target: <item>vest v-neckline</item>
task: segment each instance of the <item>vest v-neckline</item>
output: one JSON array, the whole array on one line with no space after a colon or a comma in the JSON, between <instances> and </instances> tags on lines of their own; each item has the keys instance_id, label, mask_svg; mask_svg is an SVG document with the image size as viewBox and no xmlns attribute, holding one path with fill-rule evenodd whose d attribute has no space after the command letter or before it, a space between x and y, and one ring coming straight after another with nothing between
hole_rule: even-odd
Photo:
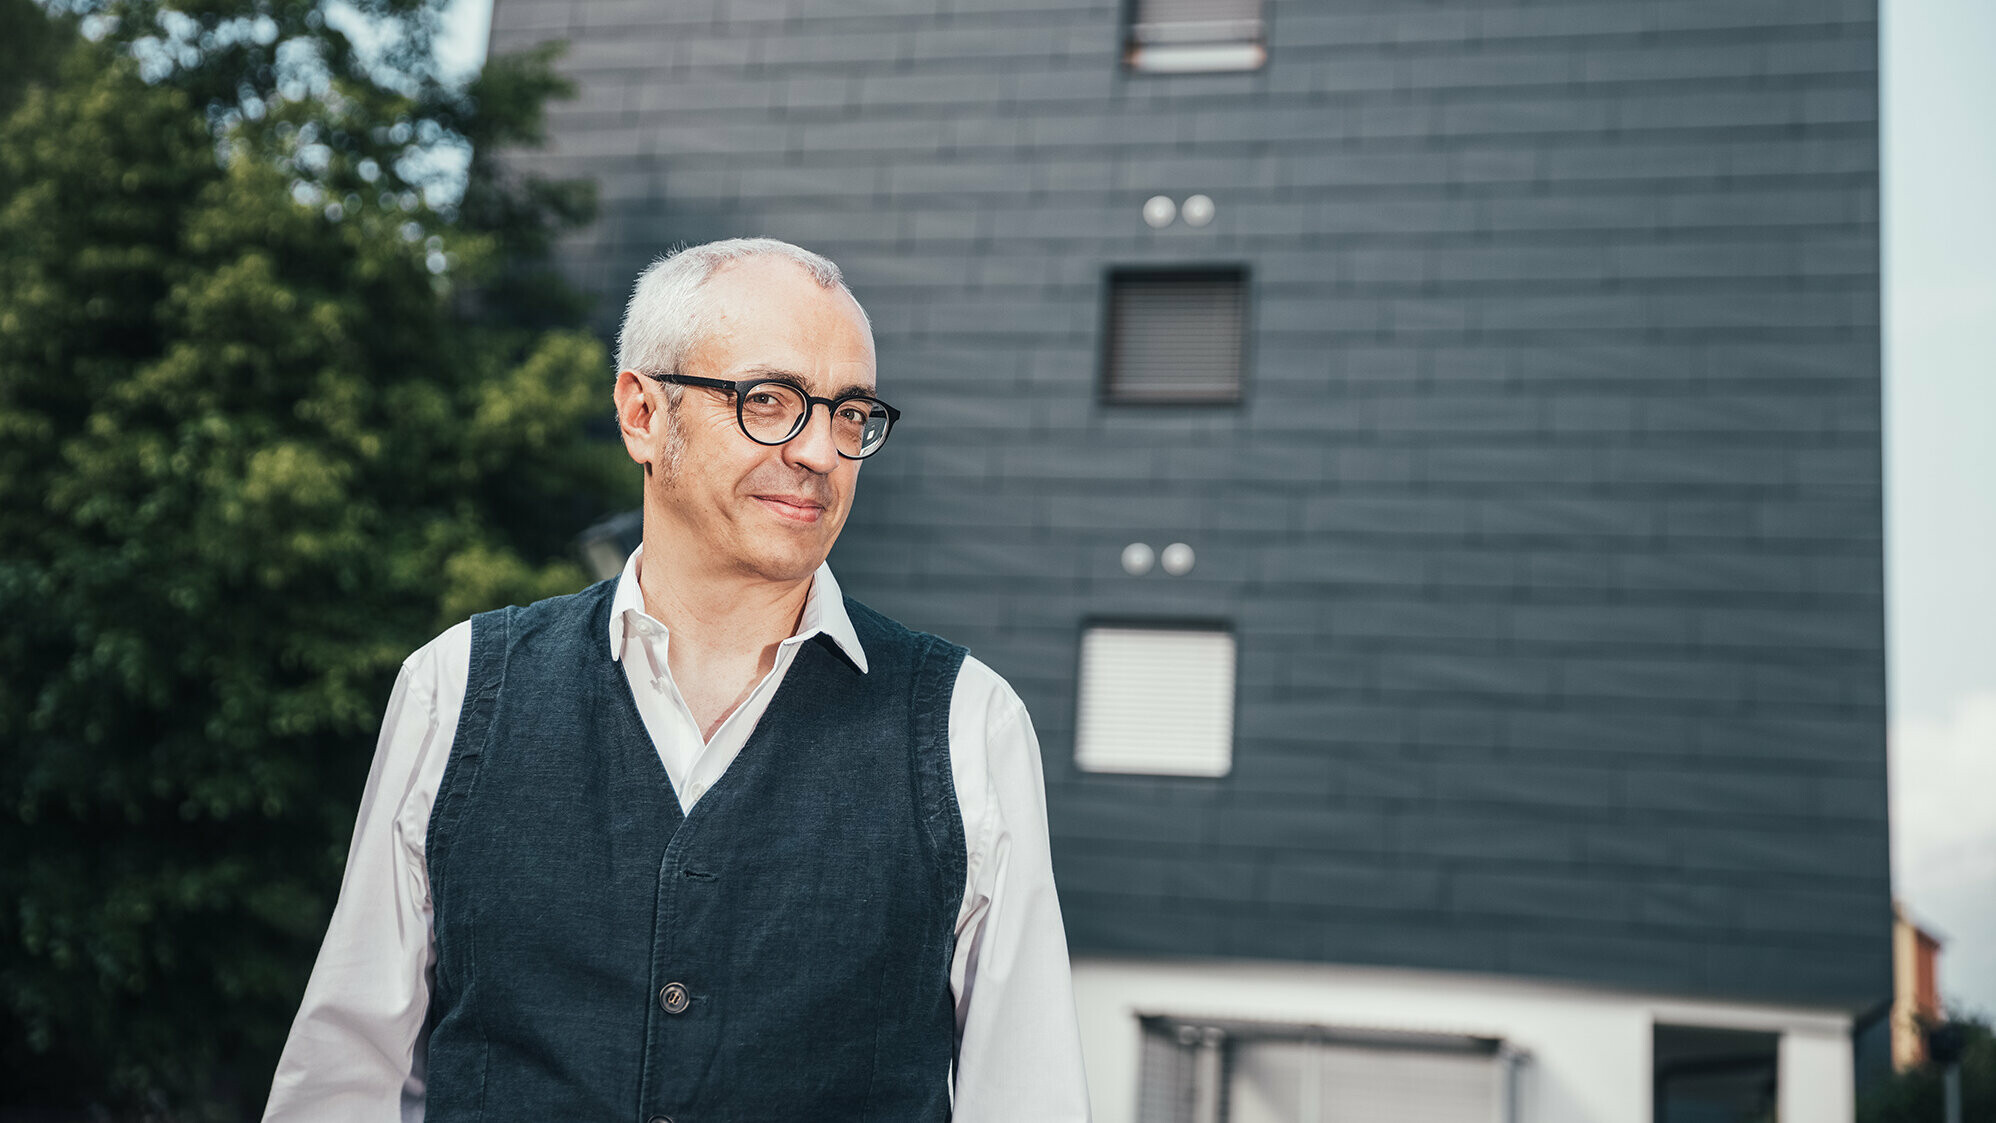
<instances>
[{"instance_id":1,"label":"vest v-neckline","mask_svg":"<svg viewBox=\"0 0 1996 1123\"><path fill-rule=\"evenodd\" d=\"M725 769L709 783L692 808L686 808L682 794L669 773L638 707L629 675L616 660L609 658L606 650L602 655L598 671L621 702L621 715L627 736L635 734L673 798L672 805L682 823L720 789L729 776L737 771L737 764L756 747L765 736L766 722L760 718ZM765 706L762 718L767 718L776 708L795 680L803 662L819 645L823 632L798 645L798 650ZM712 742L703 738L702 754ZM598 632L607 629L606 618ZM740 709L738 705L723 725ZM698 726L696 720L693 724L697 736ZM679 703L684 707L683 695ZM763 685L759 680L756 690ZM691 718L690 707L686 715Z\"/></svg>"}]
</instances>

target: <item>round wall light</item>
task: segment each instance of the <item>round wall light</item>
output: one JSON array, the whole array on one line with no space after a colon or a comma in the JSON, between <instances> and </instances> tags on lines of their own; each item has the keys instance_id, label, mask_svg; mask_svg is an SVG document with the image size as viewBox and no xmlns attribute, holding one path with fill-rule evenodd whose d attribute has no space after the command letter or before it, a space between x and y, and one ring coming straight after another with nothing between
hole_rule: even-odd
<instances>
[{"instance_id":1,"label":"round wall light","mask_svg":"<svg viewBox=\"0 0 1996 1123\"><path fill-rule=\"evenodd\" d=\"M1133 576L1140 576L1151 570L1154 560L1154 555L1151 547L1144 543L1139 542L1126 545L1121 554L1121 565L1125 572Z\"/></svg>"},{"instance_id":2,"label":"round wall light","mask_svg":"<svg viewBox=\"0 0 1996 1123\"><path fill-rule=\"evenodd\" d=\"M1177 208L1172 199L1163 195L1156 195L1146 201L1142 209L1142 217L1149 226L1155 229L1160 229L1170 225L1176 215Z\"/></svg>"},{"instance_id":3,"label":"round wall light","mask_svg":"<svg viewBox=\"0 0 1996 1123\"><path fill-rule=\"evenodd\" d=\"M1189 545L1182 543L1172 543L1163 550L1161 557L1162 568L1171 576L1182 576L1191 571L1195 563L1195 553Z\"/></svg>"},{"instance_id":4,"label":"round wall light","mask_svg":"<svg viewBox=\"0 0 1996 1123\"><path fill-rule=\"evenodd\" d=\"M1186 199L1181 209L1181 215L1188 226L1203 227L1210 223L1215 216L1216 208L1212 199L1205 194L1195 194Z\"/></svg>"}]
</instances>

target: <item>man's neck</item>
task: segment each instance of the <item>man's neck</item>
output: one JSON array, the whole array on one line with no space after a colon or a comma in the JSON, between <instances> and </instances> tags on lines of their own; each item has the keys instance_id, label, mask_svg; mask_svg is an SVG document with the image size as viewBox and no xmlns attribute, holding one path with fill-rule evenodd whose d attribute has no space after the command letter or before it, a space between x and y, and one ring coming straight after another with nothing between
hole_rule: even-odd
<instances>
[{"instance_id":1,"label":"man's neck","mask_svg":"<svg viewBox=\"0 0 1996 1123\"><path fill-rule=\"evenodd\" d=\"M812 575L790 581L772 581L753 576L717 571L698 557L674 553L671 534L647 535L637 574L646 612L665 625L670 634L667 659L673 679L704 740L708 740L774 667L782 641L795 634L812 585Z\"/></svg>"},{"instance_id":2,"label":"man's neck","mask_svg":"<svg viewBox=\"0 0 1996 1123\"><path fill-rule=\"evenodd\" d=\"M682 556L671 548L671 535L646 535L638 575L645 611L669 629L672 650L701 659L734 661L755 655L759 663L769 663L777 644L796 633L812 584L812 574L793 581L773 581L749 575L716 571L696 557Z\"/></svg>"}]
</instances>

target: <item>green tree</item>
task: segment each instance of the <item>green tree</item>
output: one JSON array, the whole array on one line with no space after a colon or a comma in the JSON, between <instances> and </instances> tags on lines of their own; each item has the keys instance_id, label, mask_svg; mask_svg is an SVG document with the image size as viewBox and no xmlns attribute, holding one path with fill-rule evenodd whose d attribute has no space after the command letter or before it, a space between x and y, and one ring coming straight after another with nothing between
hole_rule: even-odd
<instances>
[{"instance_id":1,"label":"green tree","mask_svg":"<svg viewBox=\"0 0 1996 1123\"><path fill-rule=\"evenodd\" d=\"M1892 1076L1871 1089L1860 1099L1856 1115L1857 1123L1944 1123L1943 1069L1929 1063ZM1987 1018L1958 1016L1955 1020L1966 1029L1966 1047L1960 1062L1963 1123L1996 1123L1996 1037Z\"/></svg>"},{"instance_id":2,"label":"green tree","mask_svg":"<svg viewBox=\"0 0 1996 1123\"><path fill-rule=\"evenodd\" d=\"M16 103L22 90L30 83L46 79L52 71L50 64L51 51L60 44L60 30L43 17L32 0L0 0L0 50L0 116Z\"/></svg>"},{"instance_id":3,"label":"green tree","mask_svg":"<svg viewBox=\"0 0 1996 1123\"><path fill-rule=\"evenodd\" d=\"M544 54L495 62L463 92L439 81L426 59L437 0L377 0L351 5L394 34L365 52L329 26L315 0L223 0L95 5L50 16L20 0L0 0L0 43L47 43L0 93L0 722L0 1105L101 1106L120 1116L237 1119L258 1109L332 902L380 711L399 660L435 632L472 611L580 588L586 579L568 549L574 531L612 507L632 476L618 449L583 432L609 409L603 347L574 324L580 303L549 284L545 251L556 232L588 215L586 189L508 178L491 150L536 139L543 98L561 90ZM425 156L452 143L478 153L460 201L438 183Z\"/></svg>"}]
</instances>

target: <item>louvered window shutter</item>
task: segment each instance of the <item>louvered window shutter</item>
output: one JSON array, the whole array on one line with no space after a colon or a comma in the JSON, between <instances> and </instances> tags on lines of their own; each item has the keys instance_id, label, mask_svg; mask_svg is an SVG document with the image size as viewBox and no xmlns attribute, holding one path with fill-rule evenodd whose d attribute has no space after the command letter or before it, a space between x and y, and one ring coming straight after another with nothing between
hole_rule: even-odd
<instances>
[{"instance_id":1,"label":"louvered window shutter","mask_svg":"<svg viewBox=\"0 0 1996 1123\"><path fill-rule=\"evenodd\" d=\"M1137 0L1132 11L1130 40L1136 44L1223 44L1260 42L1262 38L1261 0Z\"/></svg>"},{"instance_id":2,"label":"louvered window shutter","mask_svg":"<svg viewBox=\"0 0 1996 1123\"><path fill-rule=\"evenodd\" d=\"M1238 401L1241 394L1246 306L1244 273L1236 272L1199 272L1195 273L1118 273L1111 277L1105 395L1109 401L1210 403Z\"/></svg>"},{"instance_id":3,"label":"louvered window shutter","mask_svg":"<svg viewBox=\"0 0 1996 1123\"><path fill-rule=\"evenodd\" d=\"M1235 678L1235 640L1227 631L1093 626L1083 635L1076 760L1082 770L1205 776L1223 776L1231 767Z\"/></svg>"}]
</instances>

